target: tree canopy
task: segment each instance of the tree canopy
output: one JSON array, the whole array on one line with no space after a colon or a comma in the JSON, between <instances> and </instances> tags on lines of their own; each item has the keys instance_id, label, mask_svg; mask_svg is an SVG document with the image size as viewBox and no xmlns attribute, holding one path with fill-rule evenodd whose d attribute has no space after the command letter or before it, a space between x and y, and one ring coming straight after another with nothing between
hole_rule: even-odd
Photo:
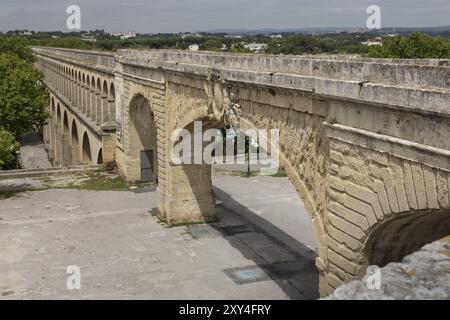
<instances>
[{"instance_id":1,"label":"tree canopy","mask_svg":"<svg viewBox=\"0 0 450 320\"><path fill-rule=\"evenodd\" d=\"M368 56L375 58L388 58L411 59L424 59L428 58L443 59L450 59L450 40L447 40L441 37L432 37L425 34L416 32L411 34L409 37L397 36L387 39L383 42L382 46L375 46L370 48Z\"/></svg>"},{"instance_id":2,"label":"tree canopy","mask_svg":"<svg viewBox=\"0 0 450 320\"><path fill-rule=\"evenodd\" d=\"M18 37L0 37L0 168L5 168L14 157L18 146L16 139L19 135L29 132L45 124L46 120L48 116L45 110L49 102L48 92L41 82L43 75L35 68L33 64L35 60L31 49L26 46L27 43L25 39Z\"/></svg>"},{"instance_id":3,"label":"tree canopy","mask_svg":"<svg viewBox=\"0 0 450 320\"><path fill-rule=\"evenodd\" d=\"M38 81L42 79L42 74L38 71L28 62L13 54L3 53L0 56L0 126L17 136L31 131L35 128L44 125L48 115L45 111L45 109L49 102L48 93L43 86L38 85Z\"/></svg>"}]
</instances>

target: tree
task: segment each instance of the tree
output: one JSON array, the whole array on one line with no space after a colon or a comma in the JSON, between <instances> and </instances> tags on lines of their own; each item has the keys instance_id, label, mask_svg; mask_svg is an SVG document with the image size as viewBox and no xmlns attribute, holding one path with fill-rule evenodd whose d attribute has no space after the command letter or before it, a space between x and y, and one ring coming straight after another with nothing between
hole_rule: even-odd
<instances>
[{"instance_id":1,"label":"tree","mask_svg":"<svg viewBox=\"0 0 450 320\"><path fill-rule=\"evenodd\" d=\"M6 169L8 165L15 157L15 153L19 148L19 144L15 139L14 135L9 132L3 128L1 126L0 129L0 169Z\"/></svg>"},{"instance_id":2,"label":"tree","mask_svg":"<svg viewBox=\"0 0 450 320\"><path fill-rule=\"evenodd\" d=\"M369 57L378 58L418 59L450 59L450 41L439 37L432 37L422 33L414 32L408 38L401 36L396 36L388 39L383 42L382 46L375 46L370 48L368 55Z\"/></svg>"},{"instance_id":3,"label":"tree","mask_svg":"<svg viewBox=\"0 0 450 320\"><path fill-rule=\"evenodd\" d=\"M48 115L45 110L49 103L48 91L38 83L42 78L42 74L34 68L32 64L16 55L8 54L0 54L0 126L16 136L29 132L36 128L45 124Z\"/></svg>"},{"instance_id":4,"label":"tree","mask_svg":"<svg viewBox=\"0 0 450 320\"><path fill-rule=\"evenodd\" d=\"M211 51L222 51L223 44L222 43L222 42L216 39L209 39L202 45L202 49L204 50Z\"/></svg>"},{"instance_id":5,"label":"tree","mask_svg":"<svg viewBox=\"0 0 450 320\"><path fill-rule=\"evenodd\" d=\"M28 40L22 37L0 37L0 53L8 53L17 55L20 58L31 63L35 61L33 53L31 49L27 47L28 43Z\"/></svg>"}]
</instances>

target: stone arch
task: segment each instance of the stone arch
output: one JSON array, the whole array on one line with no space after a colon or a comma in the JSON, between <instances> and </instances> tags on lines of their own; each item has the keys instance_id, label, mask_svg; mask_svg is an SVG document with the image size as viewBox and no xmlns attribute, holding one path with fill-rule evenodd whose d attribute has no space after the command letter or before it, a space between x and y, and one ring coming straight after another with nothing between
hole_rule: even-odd
<instances>
[{"instance_id":1,"label":"stone arch","mask_svg":"<svg viewBox=\"0 0 450 320\"><path fill-rule=\"evenodd\" d=\"M401 262L404 257L420 249L425 245L443 238L449 235L450 227L450 209L442 210L432 210L414 211L397 215L381 222L372 230L365 244L365 257L368 261L364 261L366 265L375 265L382 267L392 262Z\"/></svg>"},{"instance_id":2,"label":"stone arch","mask_svg":"<svg viewBox=\"0 0 450 320\"><path fill-rule=\"evenodd\" d=\"M55 165L61 165L62 163L63 145L62 141L63 129L62 116L61 107L59 102L57 102L56 113L56 123L55 127L56 131L55 138Z\"/></svg>"},{"instance_id":3,"label":"stone arch","mask_svg":"<svg viewBox=\"0 0 450 320\"><path fill-rule=\"evenodd\" d=\"M96 86L95 79L94 75L91 75L90 85L89 94L89 108L87 112L91 120L95 121L96 111L96 96L95 94L96 90Z\"/></svg>"},{"instance_id":4,"label":"stone arch","mask_svg":"<svg viewBox=\"0 0 450 320\"><path fill-rule=\"evenodd\" d=\"M101 165L99 164L103 164L103 151L101 147L99 151L100 152L98 152L96 164Z\"/></svg>"},{"instance_id":5,"label":"stone arch","mask_svg":"<svg viewBox=\"0 0 450 320\"><path fill-rule=\"evenodd\" d=\"M70 165L72 161L72 148L70 144L70 135L69 122L67 112L67 110L64 110L63 119L63 127L62 144L63 150L61 160L61 164L64 165Z\"/></svg>"},{"instance_id":6,"label":"stone arch","mask_svg":"<svg viewBox=\"0 0 450 320\"><path fill-rule=\"evenodd\" d=\"M326 285L326 272L327 246L326 223L327 192L329 168L328 160L329 154L329 146L324 126L328 106L324 104L323 108L314 112L270 106L266 106L262 96L259 108L255 108L246 101L245 93L247 89L241 89L243 97L241 107L242 115L240 123L242 129L280 129L280 164L285 170L289 179L297 191L304 203L315 230L318 253L316 264L320 275L321 293ZM171 165L166 168L167 173L165 178L170 195L164 199L164 203L160 205L161 218L165 220L170 224L210 221L215 219L215 203L211 180L211 169L209 165ZM184 97L177 97L176 103L180 104L180 109L186 113L176 115L175 119L170 121L169 133L178 128L185 128L191 131L194 121L202 121L206 124L206 128L211 127L220 129L225 125L211 112L211 101L222 97L223 93L211 96L207 93L202 97L201 85L195 95L200 98L191 101L188 107L181 106ZM239 97L240 88L236 88L235 101L240 104ZM168 155L172 153L173 144L169 142ZM312 101L318 104L324 102Z\"/></svg>"},{"instance_id":7,"label":"stone arch","mask_svg":"<svg viewBox=\"0 0 450 320\"><path fill-rule=\"evenodd\" d=\"M84 110L84 113L88 116L90 116L91 102L91 84L90 75L88 74L86 78L86 87L85 89L86 93L86 97L85 102L86 102Z\"/></svg>"},{"instance_id":8,"label":"stone arch","mask_svg":"<svg viewBox=\"0 0 450 320\"><path fill-rule=\"evenodd\" d=\"M77 123L75 119L73 119L71 129L71 141L70 143L72 147L72 165L79 165L81 164L80 155L80 150L79 135Z\"/></svg>"},{"instance_id":9,"label":"stone arch","mask_svg":"<svg viewBox=\"0 0 450 320\"><path fill-rule=\"evenodd\" d=\"M82 145L82 163L85 165L91 165L92 163L92 159L91 146L88 134L87 132L84 132L83 136Z\"/></svg>"},{"instance_id":10,"label":"stone arch","mask_svg":"<svg viewBox=\"0 0 450 320\"><path fill-rule=\"evenodd\" d=\"M115 91L115 87L113 81L112 81L109 88L108 102L107 100L108 106L109 121L111 124L115 124L116 118L116 111L115 100L116 96Z\"/></svg>"},{"instance_id":11,"label":"stone arch","mask_svg":"<svg viewBox=\"0 0 450 320\"><path fill-rule=\"evenodd\" d=\"M150 102L142 94L136 94L131 100L129 105L127 114L128 118L128 132L125 152L126 156L126 177L129 182L152 182L150 181L145 181L147 176L142 174L141 167L141 156L143 151L148 151L147 155L152 153L153 157L151 160L153 163L153 179L148 179L158 183L158 160L157 123Z\"/></svg>"},{"instance_id":12,"label":"stone arch","mask_svg":"<svg viewBox=\"0 0 450 320\"><path fill-rule=\"evenodd\" d=\"M57 133L56 132L57 124L56 107L55 103L55 99L52 95L51 100L51 110L50 131L50 160L53 162L56 156L56 137Z\"/></svg>"},{"instance_id":13,"label":"stone arch","mask_svg":"<svg viewBox=\"0 0 450 320\"><path fill-rule=\"evenodd\" d=\"M96 108L95 113L96 111L95 119L97 124L100 125L102 122L102 90L101 79L98 77L96 81L96 93L95 91L96 97Z\"/></svg>"},{"instance_id":14,"label":"stone arch","mask_svg":"<svg viewBox=\"0 0 450 320\"><path fill-rule=\"evenodd\" d=\"M396 155L372 149L369 145L349 142L341 139L340 131L331 131L330 140L330 149L331 171L328 194L330 199L327 212L327 253L325 267L328 287L325 293L330 294L336 288L345 282L361 277L365 274L368 265L383 266L391 262L399 262L407 255L419 249L426 244L450 234L450 173L449 168L442 169L408 160L400 154Z\"/></svg>"},{"instance_id":15,"label":"stone arch","mask_svg":"<svg viewBox=\"0 0 450 320\"><path fill-rule=\"evenodd\" d=\"M108 84L106 80L107 79L103 80L102 91L101 99L102 107L102 123L106 123L109 122L110 118L109 111L109 105L108 101L109 97L108 90Z\"/></svg>"}]
</instances>

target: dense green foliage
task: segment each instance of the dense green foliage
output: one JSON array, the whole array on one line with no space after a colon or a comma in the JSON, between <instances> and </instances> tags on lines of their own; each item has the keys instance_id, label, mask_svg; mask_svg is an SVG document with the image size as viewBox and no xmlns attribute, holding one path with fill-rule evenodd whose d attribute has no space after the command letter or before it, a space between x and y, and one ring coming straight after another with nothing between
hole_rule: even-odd
<instances>
[{"instance_id":1,"label":"dense green foliage","mask_svg":"<svg viewBox=\"0 0 450 320\"><path fill-rule=\"evenodd\" d=\"M18 144L15 142L17 137L22 134L27 133L43 125L48 116L45 110L49 102L48 93L44 86L38 84L42 78L42 74L33 67L34 57L32 51L26 46L27 42L24 38L16 37L0 37L0 150L0 168L8 167L8 163L13 159Z\"/></svg>"},{"instance_id":2,"label":"dense green foliage","mask_svg":"<svg viewBox=\"0 0 450 320\"><path fill-rule=\"evenodd\" d=\"M435 58L440 59L450 59L450 40L439 37L433 37L420 33L412 33L409 37L397 36L387 39L384 41L382 46L371 47L368 56L376 58L390 58L413 59Z\"/></svg>"},{"instance_id":3,"label":"dense green foliage","mask_svg":"<svg viewBox=\"0 0 450 320\"><path fill-rule=\"evenodd\" d=\"M1 127L0 128L0 169L7 168L11 162L15 159L15 152L19 149L19 145L16 141L14 136L8 131Z\"/></svg>"},{"instance_id":4,"label":"dense green foliage","mask_svg":"<svg viewBox=\"0 0 450 320\"><path fill-rule=\"evenodd\" d=\"M29 42L26 38L22 37L0 37L0 53L6 53L15 55L24 60L31 63L34 62L34 58L33 53L27 46Z\"/></svg>"},{"instance_id":5,"label":"dense green foliage","mask_svg":"<svg viewBox=\"0 0 450 320\"><path fill-rule=\"evenodd\" d=\"M294 55L303 54L316 54L327 53L331 54L360 53L364 53L368 51L367 47L363 46L360 42L367 40L367 36L365 37L350 35L328 35L324 36L304 35L294 35L278 39L274 39L268 43L269 47L266 53L277 54L290 54Z\"/></svg>"},{"instance_id":6,"label":"dense green foliage","mask_svg":"<svg viewBox=\"0 0 450 320\"><path fill-rule=\"evenodd\" d=\"M17 136L32 131L34 128L39 127L45 123L47 116L45 109L49 102L48 98L48 94L45 88L37 84L42 77L41 73L36 70L33 65L13 54L7 53L0 53L0 126Z\"/></svg>"}]
</instances>

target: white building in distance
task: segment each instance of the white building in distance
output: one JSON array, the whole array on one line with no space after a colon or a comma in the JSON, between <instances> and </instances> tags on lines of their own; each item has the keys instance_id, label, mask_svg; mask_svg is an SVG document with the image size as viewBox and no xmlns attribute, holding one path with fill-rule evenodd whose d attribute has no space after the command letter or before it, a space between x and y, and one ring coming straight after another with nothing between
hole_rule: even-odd
<instances>
[{"instance_id":1,"label":"white building in distance","mask_svg":"<svg viewBox=\"0 0 450 320\"><path fill-rule=\"evenodd\" d=\"M245 44L244 47L245 48L257 53L261 52L269 47L267 46L269 45L262 43L251 43L249 44Z\"/></svg>"}]
</instances>

